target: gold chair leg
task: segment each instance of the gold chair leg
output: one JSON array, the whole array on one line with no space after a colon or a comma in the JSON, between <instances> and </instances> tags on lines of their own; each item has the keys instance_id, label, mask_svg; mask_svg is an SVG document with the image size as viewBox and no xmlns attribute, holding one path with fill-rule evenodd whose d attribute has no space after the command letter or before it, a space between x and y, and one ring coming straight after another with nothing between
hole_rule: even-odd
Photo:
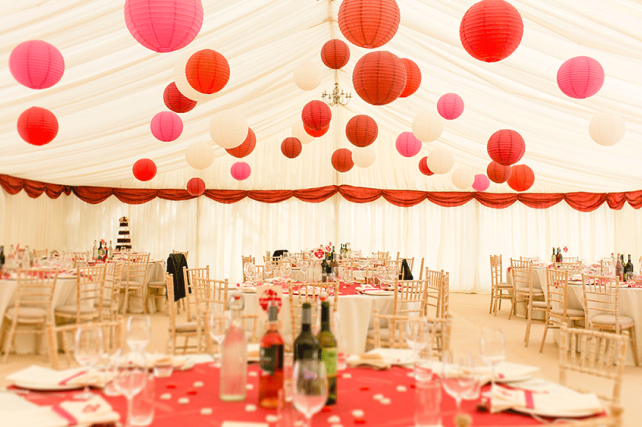
<instances>
[{"instance_id":1,"label":"gold chair leg","mask_svg":"<svg viewBox=\"0 0 642 427\"><path fill-rule=\"evenodd\" d=\"M527 319L527 325L525 337L525 347L528 347L529 342L531 325L532 321L532 299L528 298Z\"/></svg>"},{"instance_id":2,"label":"gold chair leg","mask_svg":"<svg viewBox=\"0 0 642 427\"><path fill-rule=\"evenodd\" d=\"M491 289L490 307L489 312L490 315L493 311L494 304L496 297L496 291L493 286Z\"/></svg>"},{"instance_id":3,"label":"gold chair leg","mask_svg":"<svg viewBox=\"0 0 642 427\"><path fill-rule=\"evenodd\" d=\"M548 327L549 325L550 319L547 314L545 322L545 328L542 339L539 352L542 353L546 338L547 334Z\"/></svg>"},{"instance_id":4,"label":"gold chair leg","mask_svg":"<svg viewBox=\"0 0 642 427\"><path fill-rule=\"evenodd\" d=\"M633 354L635 366L638 367L639 365L637 347L637 345L635 333L635 326L632 326L630 329L631 347Z\"/></svg>"}]
</instances>

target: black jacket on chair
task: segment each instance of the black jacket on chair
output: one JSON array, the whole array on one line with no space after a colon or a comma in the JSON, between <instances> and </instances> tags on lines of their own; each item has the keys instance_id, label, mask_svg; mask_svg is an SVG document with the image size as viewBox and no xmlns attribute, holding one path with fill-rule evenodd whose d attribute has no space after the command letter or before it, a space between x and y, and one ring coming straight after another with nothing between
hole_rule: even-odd
<instances>
[{"instance_id":1,"label":"black jacket on chair","mask_svg":"<svg viewBox=\"0 0 642 427\"><path fill-rule=\"evenodd\" d=\"M173 275L174 289L174 300L177 301L182 298L186 297L185 291L185 287L183 271L183 267L189 268L186 259L184 255L180 253L173 253L168 256L167 263L167 273L171 274Z\"/></svg>"},{"instance_id":2,"label":"black jacket on chair","mask_svg":"<svg viewBox=\"0 0 642 427\"><path fill-rule=\"evenodd\" d=\"M400 280L413 280L413 276L408 263L406 259L403 259L401 267Z\"/></svg>"},{"instance_id":3,"label":"black jacket on chair","mask_svg":"<svg viewBox=\"0 0 642 427\"><path fill-rule=\"evenodd\" d=\"M286 249L278 249L280 250L275 250L273 253L273 257L283 256L284 255L288 253L288 250Z\"/></svg>"}]
</instances>

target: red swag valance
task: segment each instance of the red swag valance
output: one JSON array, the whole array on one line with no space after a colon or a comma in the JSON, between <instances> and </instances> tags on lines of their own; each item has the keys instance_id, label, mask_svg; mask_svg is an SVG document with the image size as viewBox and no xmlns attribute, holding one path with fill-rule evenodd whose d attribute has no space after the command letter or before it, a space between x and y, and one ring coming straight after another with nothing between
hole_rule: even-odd
<instances>
[{"instance_id":1,"label":"red swag valance","mask_svg":"<svg viewBox=\"0 0 642 427\"><path fill-rule=\"evenodd\" d=\"M263 203L279 203L294 197L302 201L312 203L320 203L338 193L346 200L356 203L370 203L382 197L391 204L402 207L414 206L426 200L443 207L455 207L463 205L474 199L486 207L501 209L506 208L518 201L531 208L545 209L564 201L574 209L583 212L594 211L606 202L611 209L620 210L627 201L634 209L642 208L642 190L617 193L590 193L584 192L562 193L495 193L473 192L428 192L412 190L385 190L343 185L322 187L298 190L257 190L251 191L229 190L206 190L204 196L217 202L229 204L238 202L247 197ZM193 198L185 189L131 189L86 186L69 186L45 183L18 178L6 175L0 175L0 185L7 192L12 195L24 190L32 198L37 198L44 193L54 200L63 193L67 195L74 194L83 201L92 204L101 203L112 195L127 204L142 204L150 201L157 197L168 200L187 200Z\"/></svg>"}]
</instances>

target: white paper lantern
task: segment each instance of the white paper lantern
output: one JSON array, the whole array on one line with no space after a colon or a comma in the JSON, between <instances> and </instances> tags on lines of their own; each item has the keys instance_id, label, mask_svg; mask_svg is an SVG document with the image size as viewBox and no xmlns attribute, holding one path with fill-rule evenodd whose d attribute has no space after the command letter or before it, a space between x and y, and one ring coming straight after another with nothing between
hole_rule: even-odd
<instances>
[{"instance_id":1,"label":"white paper lantern","mask_svg":"<svg viewBox=\"0 0 642 427\"><path fill-rule=\"evenodd\" d=\"M174 81L179 91L188 98L195 101L204 102L212 99L218 94L205 94L194 89L187 80L186 74L185 72L187 63L191 55L202 49L191 49L191 50L181 55L175 65L174 70Z\"/></svg>"},{"instance_id":2,"label":"white paper lantern","mask_svg":"<svg viewBox=\"0 0 642 427\"><path fill-rule=\"evenodd\" d=\"M298 139L304 145L312 142L315 138L307 133L304 128L303 122L300 118L292 127L292 136Z\"/></svg>"},{"instance_id":3,"label":"white paper lantern","mask_svg":"<svg viewBox=\"0 0 642 427\"><path fill-rule=\"evenodd\" d=\"M234 148L242 144L248 136L248 123L243 115L233 110L224 110L214 114L210 123L210 136L215 143L223 148L227 149Z\"/></svg>"},{"instance_id":4,"label":"white paper lantern","mask_svg":"<svg viewBox=\"0 0 642 427\"><path fill-rule=\"evenodd\" d=\"M416 138L424 142L430 142L439 138L443 131L443 119L437 112L426 110L417 114L412 123L412 131Z\"/></svg>"},{"instance_id":5,"label":"white paper lantern","mask_svg":"<svg viewBox=\"0 0 642 427\"><path fill-rule=\"evenodd\" d=\"M370 146L362 148L352 148L352 159L354 163L357 167L363 168L367 168L371 166L374 162L376 158L375 150Z\"/></svg>"},{"instance_id":6,"label":"white paper lantern","mask_svg":"<svg viewBox=\"0 0 642 427\"><path fill-rule=\"evenodd\" d=\"M451 179L453 184L459 189L463 190L468 188L472 186L474 182L475 177L471 170L465 167L458 167L453 173Z\"/></svg>"},{"instance_id":7,"label":"white paper lantern","mask_svg":"<svg viewBox=\"0 0 642 427\"><path fill-rule=\"evenodd\" d=\"M594 141L600 145L607 146L612 146L618 142L623 138L625 131L625 121L621 116L611 111L599 112L590 122L589 127L589 134Z\"/></svg>"},{"instance_id":8,"label":"white paper lantern","mask_svg":"<svg viewBox=\"0 0 642 427\"><path fill-rule=\"evenodd\" d=\"M436 174L444 174L450 171L454 164L454 157L447 149L439 147L432 151L428 156L427 163L430 170Z\"/></svg>"},{"instance_id":9,"label":"white paper lantern","mask_svg":"<svg viewBox=\"0 0 642 427\"><path fill-rule=\"evenodd\" d=\"M293 79L296 86L303 90L308 91L315 89L319 86L322 78L321 72L316 64L312 62L306 62L297 66L294 70Z\"/></svg>"},{"instance_id":10,"label":"white paper lantern","mask_svg":"<svg viewBox=\"0 0 642 427\"><path fill-rule=\"evenodd\" d=\"M186 151L186 159L189 165L194 168L200 170L204 169L212 165L215 159L215 150L211 145L202 141L191 144Z\"/></svg>"}]
</instances>

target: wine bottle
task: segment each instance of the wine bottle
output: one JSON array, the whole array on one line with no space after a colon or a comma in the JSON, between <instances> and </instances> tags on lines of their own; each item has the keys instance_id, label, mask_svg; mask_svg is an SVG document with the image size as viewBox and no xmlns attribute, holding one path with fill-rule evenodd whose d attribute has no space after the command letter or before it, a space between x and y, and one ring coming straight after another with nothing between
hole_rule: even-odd
<instances>
[{"instance_id":1,"label":"wine bottle","mask_svg":"<svg viewBox=\"0 0 642 427\"><path fill-rule=\"evenodd\" d=\"M97 242L95 239L94 244L92 250L92 259L96 259L98 257L97 248Z\"/></svg>"},{"instance_id":2,"label":"wine bottle","mask_svg":"<svg viewBox=\"0 0 642 427\"><path fill-rule=\"evenodd\" d=\"M284 378L283 373L284 347L284 341L278 331L278 307L274 304L270 304L268 311L268 329L260 341L260 360L259 365L261 369L258 386L259 406L272 409L278 406L278 392L283 389Z\"/></svg>"},{"instance_id":3,"label":"wine bottle","mask_svg":"<svg viewBox=\"0 0 642 427\"><path fill-rule=\"evenodd\" d=\"M112 241L110 240L108 251L108 258L111 259L113 258L113 254Z\"/></svg>"},{"instance_id":4,"label":"wine bottle","mask_svg":"<svg viewBox=\"0 0 642 427\"><path fill-rule=\"evenodd\" d=\"M327 282L328 279L327 274L328 266L327 255L325 255L323 260L321 264L321 282Z\"/></svg>"},{"instance_id":5,"label":"wine bottle","mask_svg":"<svg viewBox=\"0 0 642 427\"><path fill-rule=\"evenodd\" d=\"M554 263L556 262L556 256L555 247L553 247L552 250L551 262Z\"/></svg>"},{"instance_id":6,"label":"wine bottle","mask_svg":"<svg viewBox=\"0 0 642 427\"><path fill-rule=\"evenodd\" d=\"M616 259L617 260L615 270L615 276L619 278L620 281L624 280L623 279L623 265L620 258L621 258L619 253L618 252Z\"/></svg>"},{"instance_id":7,"label":"wine bottle","mask_svg":"<svg viewBox=\"0 0 642 427\"><path fill-rule=\"evenodd\" d=\"M247 347L241 314L243 307L243 300L241 295L236 294L231 297L229 306L231 314L231 321L221 346L221 365L219 381L219 396L221 401L243 401L246 397L247 365Z\"/></svg>"},{"instance_id":8,"label":"wine bottle","mask_svg":"<svg viewBox=\"0 0 642 427\"><path fill-rule=\"evenodd\" d=\"M636 272L632 263L632 257L630 253L628 256L628 261L626 265L626 274L630 274L629 273L632 275Z\"/></svg>"},{"instance_id":9,"label":"wine bottle","mask_svg":"<svg viewBox=\"0 0 642 427\"><path fill-rule=\"evenodd\" d=\"M0 246L0 271L2 271L5 263L4 246Z\"/></svg>"},{"instance_id":10,"label":"wine bottle","mask_svg":"<svg viewBox=\"0 0 642 427\"><path fill-rule=\"evenodd\" d=\"M321 328L317 337L321 351L320 358L324 362L326 372L328 388L328 397L325 405L336 404L337 400L337 341L331 331L330 324L330 304L327 300L321 303Z\"/></svg>"},{"instance_id":11,"label":"wine bottle","mask_svg":"<svg viewBox=\"0 0 642 427\"><path fill-rule=\"evenodd\" d=\"M318 359L320 352L319 344L311 329L311 318L312 308L310 303L303 303L302 308L302 316L301 331L294 343L294 361L301 360L305 360Z\"/></svg>"}]
</instances>

